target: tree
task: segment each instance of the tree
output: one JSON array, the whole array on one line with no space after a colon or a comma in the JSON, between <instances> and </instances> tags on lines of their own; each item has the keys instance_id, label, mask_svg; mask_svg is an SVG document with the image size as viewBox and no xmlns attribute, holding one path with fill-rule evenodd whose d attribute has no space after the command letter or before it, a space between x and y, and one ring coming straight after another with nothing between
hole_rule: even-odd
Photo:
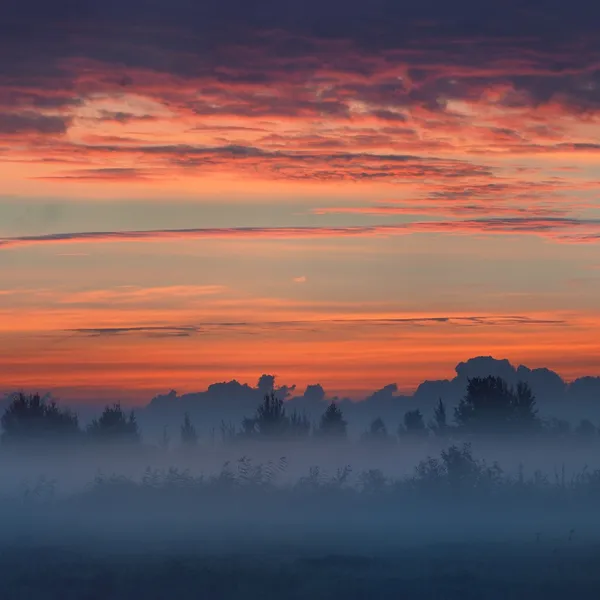
<instances>
[{"instance_id":1,"label":"tree","mask_svg":"<svg viewBox=\"0 0 600 600\"><path fill-rule=\"evenodd\" d=\"M363 440L369 442L382 442L389 441L389 436L384 421L379 417L372 421L368 430L363 435Z\"/></svg>"},{"instance_id":2,"label":"tree","mask_svg":"<svg viewBox=\"0 0 600 600\"><path fill-rule=\"evenodd\" d=\"M260 435L271 436L283 435L286 431L288 424L288 420L286 416L283 401L275 395L275 392L271 391L270 394L265 395L263 403L258 408L256 412L255 425L257 430Z\"/></svg>"},{"instance_id":3,"label":"tree","mask_svg":"<svg viewBox=\"0 0 600 600\"><path fill-rule=\"evenodd\" d=\"M406 411L403 420L403 426L401 425L398 432L400 436L407 434L417 436L423 436L427 435L427 431L421 411L418 409Z\"/></svg>"},{"instance_id":4,"label":"tree","mask_svg":"<svg viewBox=\"0 0 600 600\"><path fill-rule=\"evenodd\" d=\"M333 439L344 439L347 435L347 422L344 420L342 411L337 406L334 401L328 407L322 416L316 433L318 436Z\"/></svg>"},{"instance_id":5,"label":"tree","mask_svg":"<svg viewBox=\"0 0 600 600\"><path fill-rule=\"evenodd\" d=\"M286 415L283 401L278 396L272 391L265 395L263 402L259 405L253 418L244 418L242 425L242 435L249 437L257 435L263 437L282 437L288 432L290 420Z\"/></svg>"},{"instance_id":6,"label":"tree","mask_svg":"<svg viewBox=\"0 0 600 600\"><path fill-rule=\"evenodd\" d=\"M160 446L163 450L167 451L169 447L171 441L170 436L168 432L168 426L164 424L163 429L163 433L160 442Z\"/></svg>"},{"instance_id":7,"label":"tree","mask_svg":"<svg viewBox=\"0 0 600 600\"><path fill-rule=\"evenodd\" d=\"M515 392L513 392L512 410L512 426L514 430L521 431L531 431L537 428L539 424L537 416L536 399L529 385L523 382L519 382Z\"/></svg>"},{"instance_id":8,"label":"tree","mask_svg":"<svg viewBox=\"0 0 600 600\"><path fill-rule=\"evenodd\" d=\"M529 386L525 383L519 383L516 390L508 386L506 382L500 377L489 376L484 378L475 377L469 380L466 394L455 410L455 418L459 426L463 429L478 433L519 432L530 431L538 426L537 411L535 407L536 400Z\"/></svg>"},{"instance_id":9,"label":"tree","mask_svg":"<svg viewBox=\"0 0 600 600\"><path fill-rule=\"evenodd\" d=\"M295 410L289 418L288 428L288 432L291 437L296 437L305 438L309 436L311 428L311 423L306 413L299 413Z\"/></svg>"},{"instance_id":10,"label":"tree","mask_svg":"<svg viewBox=\"0 0 600 600\"><path fill-rule=\"evenodd\" d=\"M87 429L87 433L92 440L106 442L127 442L131 443L140 441L140 434L134 412L132 410L127 418L119 403L110 406L106 406L102 414L98 419L94 419Z\"/></svg>"},{"instance_id":11,"label":"tree","mask_svg":"<svg viewBox=\"0 0 600 600\"><path fill-rule=\"evenodd\" d=\"M0 419L0 423L3 431L2 436L2 442L9 442L43 440L63 441L71 440L80 433L77 415L68 409L60 409L54 401L47 401L38 394L27 395L23 393L14 394L9 405Z\"/></svg>"},{"instance_id":12,"label":"tree","mask_svg":"<svg viewBox=\"0 0 600 600\"><path fill-rule=\"evenodd\" d=\"M440 459L429 457L419 463L415 470L415 483L430 489L436 488L440 491L444 488L449 491L472 491L476 488L484 488L496 485L501 481L502 469L495 463L489 467L485 462L475 460L472 455L471 445L467 443L460 447L453 445L441 452Z\"/></svg>"},{"instance_id":13,"label":"tree","mask_svg":"<svg viewBox=\"0 0 600 600\"><path fill-rule=\"evenodd\" d=\"M432 422L430 422L430 428L436 436L442 436L446 434L448 428L446 407L440 398L434 412L434 418Z\"/></svg>"},{"instance_id":14,"label":"tree","mask_svg":"<svg viewBox=\"0 0 600 600\"><path fill-rule=\"evenodd\" d=\"M235 426L230 422L226 422L222 420L220 426L221 439L224 444L230 444L235 442L237 435Z\"/></svg>"},{"instance_id":15,"label":"tree","mask_svg":"<svg viewBox=\"0 0 600 600\"><path fill-rule=\"evenodd\" d=\"M257 434L256 423L256 419L249 417L244 417L242 421L241 427L241 431L239 433L239 437L249 438L253 437ZM235 428L229 423L229 433L233 432L233 437L230 436L232 442L236 435Z\"/></svg>"},{"instance_id":16,"label":"tree","mask_svg":"<svg viewBox=\"0 0 600 600\"><path fill-rule=\"evenodd\" d=\"M188 413L185 413L184 417L184 421L181 427L181 441L183 445L188 447L196 445L198 441L198 437L196 429L193 424L192 424Z\"/></svg>"}]
</instances>

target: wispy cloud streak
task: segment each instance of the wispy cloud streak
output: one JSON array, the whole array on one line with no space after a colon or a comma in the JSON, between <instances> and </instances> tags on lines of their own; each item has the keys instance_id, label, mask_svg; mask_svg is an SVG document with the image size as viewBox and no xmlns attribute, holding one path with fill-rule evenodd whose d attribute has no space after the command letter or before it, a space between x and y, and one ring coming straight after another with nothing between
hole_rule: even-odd
<instances>
[{"instance_id":1,"label":"wispy cloud streak","mask_svg":"<svg viewBox=\"0 0 600 600\"><path fill-rule=\"evenodd\" d=\"M591 241L600 234L600 219L583 219L556 217L501 217L464 220L434 221L415 222L385 225L334 227L320 226L308 227L255 227L199 228L160 230L85 232L55 233L50 234L0 238L0 248L9 248L32 245L76 243L103 243L213 239L230 238L249 239L258 238L275 240L347 237L363 237L404 235L414 233L475 234L481 233L504 234L540 235L557 241L574 242L580 240Z\"/></svg>"}]
</instances>

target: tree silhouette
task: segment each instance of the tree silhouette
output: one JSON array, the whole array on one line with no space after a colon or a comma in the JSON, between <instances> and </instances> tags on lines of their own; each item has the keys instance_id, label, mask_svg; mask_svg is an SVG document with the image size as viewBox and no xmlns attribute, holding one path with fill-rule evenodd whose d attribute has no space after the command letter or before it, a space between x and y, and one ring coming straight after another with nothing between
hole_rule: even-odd
<instances>
[{"instance_id":1,"label":"tree silhouette","mask_svg":"<svg viewBox=\"0 0 600 600\"><path fill-rule=\"evenodd\" d=\"M14 394L9 405L0 419L0 423L3 431L1 440L6 443L19 441L50 440L58 441L71 440L80 433L77 414L67 409L60 409L54 401L47 401L38 394L27 395L23 393Z\"/></svg>"},{"instance_id":2,"label":"tree silhouette","mask_svg":"<svg viewBox=\"0 0 600 600\"><path fill-rule=\"evenodd\" d=\"M87 429L87 432L91 440L106 442L127 442L131 443L140 441L140 435L135 415L132 410L127 418L119 403L110 406L106 406L102 414L98 419L94 419Z\"/></svg>"},{"instance_id":3,"label":"tree silhouette","mask_svg":"<svg viewBox=\"0 0 600 600\"><path fill-rule=\"evenodd\" d=\"M489 376L484 378L475 377L469 380L466 394L455 410L455 418L459 426L466 430L482 433L515 432L532 431L538 424L535 398L528 384L519 383L516 390L508 386L506 382L500 377Z\"/></svg>"},{"instance_id":4,"label":"tree silhouette","mask_svg":"<svg viewBox=\"0 0 600 600\"><path fill-rule=\"evenodd\" d=\"M196 445L198 441L198 437L196 429L193 424L192 424L188 413L185 413L184 417L184 421L181 427L181 441L183 445L188 447Z\"/></svg>"},{"instance_id":5,"label":"tree silhouette","mask_svg":"<svg viewBox=\"0 0 600 600\"><path fill-rule=\"evenodd\" d=\"M370 425L368 430L363 435L363 440L369 442L382 442L389 441L389 436L384 421L379 417L372 421Z\"/></svg>"},{"instance_id":6,"label":"tree silhouette","mask_svg":"<svg viewBox=\"0 0 600 600\"><path fill-rule=\"evenodd\" d=\"M289 418L288 427L288 432L291 437L305 438L309 436L311 428L311 424L308 416L304 413L299 413L295 410Z\"/></svg>"},{"instance_id":7,"label":"tree silhouette","mask_svg":"<svg viewBox=\"0 0 600 600\"><path fill-rule=\"evenodd\" d=\"M324 437L334 439L344 439L347 435L347 422L344 420L342 412L333 401L328 407L322 416L316 434L320 437Z\"/></svg>"},{"instance_id":8,"label":"tree silhouette","mask_svg":"<svg viewBox=\"0 0 600 600\"><path fill-rule=\"evenodd\" d=\"M529 385L523 382L519 382L516 389L513 393L511 423L513 430L517 430L529 432L537 428L539 424L537 416L536 401L535 397Z\"/></svg>"},{"instance_id":9,"label":"tree silhouette","mask_svg":"<svg viewBox=\"0 0 600 600\"><path fill-rule=\"evenodd\" d=\"M448 428L446 407L441 399L439 399L434 412L434 417L433 421L431 421L429 426L435 435L440 437L446 434Z\"/></svg>"},{"instance_id":10,"label":"tree silhouette","mask_svg":"<svg viewBox=\"0 0 600 600\"><path fill-rule=\"evenodd\" d=\"M403 419L403 425L400 426L398 432L400 436L407 434L417 436L423 436L427 435L427 431L422 413L419 409L415 409L406 412Z\"/></svg>"},{"instance_id":11,"label":"tree silhouette","mask_svg":"<svg viewBox=\"0 0 600 600\"><path fill-rule=\"evenodd\" d=\"M240 433L241 437L282 437L289 432L290 420L286 415L283 401L272 391L265 395L263 401L256 410L254 417L245 417L242 422L242 429Z\"/></svg>"},{"instance_id":12,"label":"tree silhouette","mask_svg":"<svg viewBox=\"0 0 600 600\"><path fill-rule=\"evenodd\" d=\"M286 416L283 401L278 398L272 390L269 394L265 395L263 402L257 409L255 419L255 427L259 435L266 436L281 436L285 434L287 430L289 422Z\"/></svg>"},{"instance_id":13,"label":"tree silhouette","mask_svg":"<svg viewBox=\"0 0 600 600\"><path fill-rule=\"evenodd\" d=\"M429 457L419 463L415 470L417 484L431 488L436 486L440 492L444 488L448 491L473 491L477 488L482 488L496 485L501 481L502 469L495 463L489 467L484 461L478 462L473 457L470 443L466 443L460 447L453 445L441 452L440 459Z\"/></svg>"},{"instance_id":14,"label":"tree silhouette","mask_svg":"<svg viewBox=\"0 0 600 600\"><path fill-rule=\"evenodd\" d=\"M462 449L454 445L441 452L442 461L451 487L463 487L465 482L474 480L477 476L479 472L479 468L472 455L470 444L464 444Z\"/></svg>"},{"instance_id":15,"label":"tree silhouette","mask_svg":"<svg viewBox=\"0 0 600 600\"><path fill-rule=\"evenodd\" d=\"M240 437L250 438L256 436L257 432L256 423L256 418L244 417L241 424L241 430L239 433ZM229 430L231 434L233 425L229 424ZM235 428L233 428L233 437L235 437Z\"/></svg>"},{"instance_id":16,"label":"tree silhouette","mask_svg":"<svg viewBox=\"0 0 600 600\"><path fill-rule=\"evenodd\" d=\"M226 422L222 420L220 425L220 429L221 439L224 444L230 444L236 441L237 435L235 426L230 422Z\"/></svg>"},{"instance_id":17,"label":"tree silhouette","mask_svg":"<svg viewBox=\"0 0 600 600\"><path fill-rule=\"evenodd\" d=\"M169 426L165 425L163 427L163 431L162 436L160 442L160 446L164 451L168 450L170 443L171 439L169 434L168 431L168 427Z\"/></svg>"}]
</instances>

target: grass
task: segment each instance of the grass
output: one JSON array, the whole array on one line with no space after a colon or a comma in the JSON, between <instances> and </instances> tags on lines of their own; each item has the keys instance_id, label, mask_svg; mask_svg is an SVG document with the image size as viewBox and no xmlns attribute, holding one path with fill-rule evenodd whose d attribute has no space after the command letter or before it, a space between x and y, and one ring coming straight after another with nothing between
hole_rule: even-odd
<instances>
[{"instance_id":1,"label":"grass","mask_svg":"<svg viewBox=\"0 0 600 600\"><path fill-rule=\"evenodd\" d=\"M365 554L358 549L332 554L313 547L296 548L256 547L253 552L241 553L208 554L205 548L166 548L150 550L131 546L116 553L100 548L6 548L0 567L2 598L116 600L136 598L153 599L175 598L182 600L202 598L221 599L344 599L375 598L388 599L408 598L412 600L438 598L448 600L528 598L550 600L568 597L595 598L600 587L599 548L594 545L516 544L441 545Z\"/></svg>"},{"instance_id":2,"label":"grass","mask_svg":"<svg viewBox=\"0 0 600 600\"><path fill-rule=\"evenodd\" d=\"M505 474L499 466L474 459L469 446L453 446L419 463L411 475L392 479L373 469L357 473L344 466L326 477L316 466L295 481L280 482L288 463L283 459L257 464L245 457L225 465L219 473L204 476L173 468L148 470L139 478L99 474L83 489L58 494L54 481L44 480L4 495L0 500L0 599L172 599L339 599L511 599L597 598L600 587L600 523L597 518L600 474L586 469L568 478L561 469L548 477L538 472L529 477Z\"/></svg>"}]
</instances>

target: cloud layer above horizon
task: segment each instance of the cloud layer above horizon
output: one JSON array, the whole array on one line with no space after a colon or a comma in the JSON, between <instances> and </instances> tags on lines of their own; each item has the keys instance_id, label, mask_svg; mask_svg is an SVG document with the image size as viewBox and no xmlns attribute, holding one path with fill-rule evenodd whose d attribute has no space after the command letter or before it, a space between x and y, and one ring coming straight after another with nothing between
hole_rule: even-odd
<instances>
[{"instance_id":1,"label":"cloud layer above horizon","mask_svg":"<svg viewBox=\"0 0 600 600\"><path fill-rule=\"evenodd\" d=\"M390 1L169 1L9 0L0 6L0 251L0 388L41 386L84 397L104 390L139 397L176 385L181 389L268 369L303 384L317 378L332 391L354 394L394 380L408 390L422 378L447 375L448 367L470 355L496 353L533 366L547 364L568 378L600 369L600 103L600 8L588 2L508 1L496 6L465 0L450 4L435 0L403 5Z\"/></svg>"}]
</instances>

